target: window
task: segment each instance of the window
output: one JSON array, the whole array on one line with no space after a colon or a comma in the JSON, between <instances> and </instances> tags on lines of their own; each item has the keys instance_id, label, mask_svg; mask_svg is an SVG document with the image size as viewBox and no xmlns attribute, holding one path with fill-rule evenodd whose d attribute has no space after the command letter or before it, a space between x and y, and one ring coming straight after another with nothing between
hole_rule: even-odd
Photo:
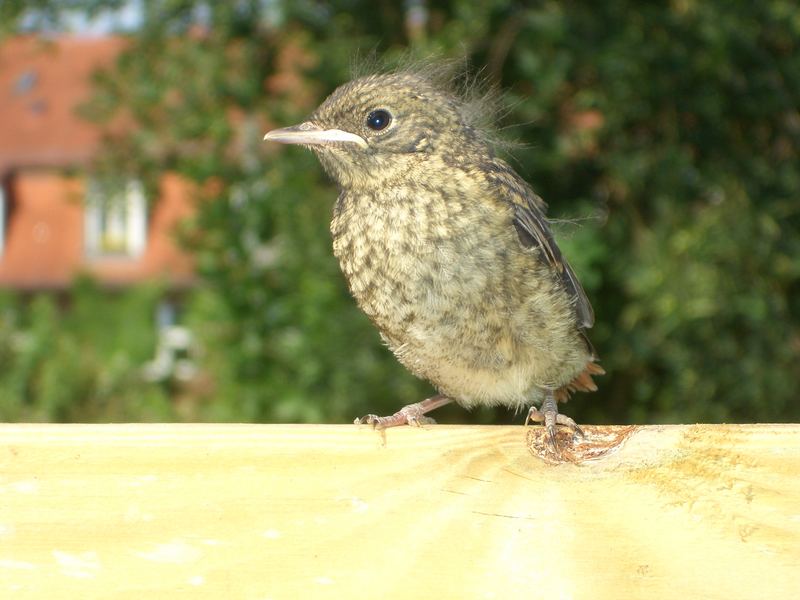
<instances>
[{"instance_id":1,"label":"window","mask_svg":"<svg viewBox=\"0 0 800 600\"><path fill-rule=\"evenodd\" d=\"M147 207L141 183L135 180L127 182L121 190L108 184L93 181L89 183L86 201L85 222L85 245L87 255L99 258L112 257L135 258L141 255L146 247L147 227Z\"/></svg>"}]
</instances>

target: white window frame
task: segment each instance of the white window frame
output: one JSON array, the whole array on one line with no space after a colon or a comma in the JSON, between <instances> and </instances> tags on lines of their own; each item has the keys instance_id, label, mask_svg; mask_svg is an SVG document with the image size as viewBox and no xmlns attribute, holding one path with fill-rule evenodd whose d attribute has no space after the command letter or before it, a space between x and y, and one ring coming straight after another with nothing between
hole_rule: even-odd
<instances>
[{"instance_id":1,"label":"white window frame","mask_svg":"<svg viewBox=\"0 0 800 600\"><path fill-rule=\"evenodd\" d=\"M142 183L137 180L129 180L119 192L110 194L104 193L105 187L90 179L87 185L84 219L84 234L85 254L91 258L125 258L134 259L139 257L144 253L147 243L148 225L147 204Z\"/></svg>"}]
</instances>

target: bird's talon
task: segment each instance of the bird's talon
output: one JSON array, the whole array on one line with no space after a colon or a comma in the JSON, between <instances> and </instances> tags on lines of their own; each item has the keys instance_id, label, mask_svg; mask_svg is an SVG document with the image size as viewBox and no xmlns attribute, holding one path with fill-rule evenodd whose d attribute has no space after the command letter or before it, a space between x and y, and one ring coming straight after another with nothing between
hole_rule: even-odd
<instances>
[{"instance_id":1,"label":"bird's talon","mask_svg":"<svg viewBox=\"0 0 800 600\"><path fill-rule=\"evenodd\" d=\"M437 395L417 403L405 406L392 415L383 417L373 414L369 414L363 417L354 420L355 425L371 425L373 429L384 430L395 426L406 425L417 427L421 427L425 425L435 424L435 420L425 415L425 413L450 402L450 399L441 395Z\"/></svg>"},{"instance_id":2,"label":"bird's talon","mask_svg":"<svg viewBox=\"0 0 800 600\"><path fill-rule=\"evenodd\" d=\"M548 438L549 444L552 450L556 453L558 453L558 446L555 427L547 427Z\"/></svg>"},{"instance_id":3,"label":"bird's talon","mask_svg":"<svg viewBox=\"0 0 800 600\"><path fill-rule=\"evenodd\" d=\"M565 415L558 413L557 406L555 399L551 394L547 394L541 408L531 407L525 420L525 426L532 422L539 423L544 425L547 438L547 444L556 455L560 453L557 438L558 425L569 428L573 434L573 441L575 437L585 437L583 430L577 425L573 419Z\"/></svg>"},{"instance_id":4,"label":"bird's talon","mask_svg":"<svg viewBox=\"0 0 800 600\"><path fill-rule=\"evenodd\" d=\"M416 427L422 427L425 425L433 424L436 422L433 418L425 416L424 412L418 404L403 407L398 413L405 421L409 426Z\"/></svg>"},{"instance_id":5,"label":"bird's talon","mask_svg":"<svg viewBox=\"0 0 800 600\"><path fill-rule=\"evenodd\" d=\"M544 414L535 407L531 407L527 415L524 424L526 428L531 422L538 423L544 423Z\"/></svg>"},{"instance_id":6,"label":"bird's talon","mask_svg":"<svg viewBox=\"0 0 800 600\"><path fill-rule=\"evenodd\" d=\"M354 424L359 425L359 426L364 425L371 426L372 429L378 429L382 428L381 425L382 418L375 414L368 414L363 417L354 419Z\"/></svg>"},{"instance_id":7,"label":"bird's talon","mask_svg":"<svg viewBox=\"0 0 800 600\"><path fill-rule=\"evenodd\" d=\"M577 436L582 438L585 437L584 431L581 429L573 419L560 413L556 415L556 423L563 426L567 427L572 430L573 436Z\"/></svg>"}]
</instances>

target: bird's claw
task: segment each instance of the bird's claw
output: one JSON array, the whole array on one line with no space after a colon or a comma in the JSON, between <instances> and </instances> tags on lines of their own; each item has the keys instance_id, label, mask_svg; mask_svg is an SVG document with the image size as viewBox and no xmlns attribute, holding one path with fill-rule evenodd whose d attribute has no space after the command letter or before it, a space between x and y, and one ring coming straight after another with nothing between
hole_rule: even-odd
<instances>
[{"instance_id":1,"label":"bird's claw","mask_svg":"<svg viewBox=\"0 0 800 600\"><path fill-rule=\"evenodd\" d=\"M556 406L555 401L550 402L546 399L540 411L535 407L531 407L525 420L525 427L531 422L542 423L546 429L549 445L554 452L558 453L557 432L557 425L561 425L570 429L574 436L585 437L583 430L577 424L573 419L558 412Z\"/></svg>"},{"instance_id":2,"label":"bird's claw","mask_svg":"<svg viewBox=\"0 0 800 600\"><path fill-rule=\"evenodd\" d=\"M359 418L354 419L354 424L359 426L364 425L368 425L375 429L384 429L389 425L383 424L385 420L392 417L382 417L375 414L369 414Z\"/></svg>"},{"instance_id":3,"label":"bird's claw","mask_svg":"<svg viewBox=\"0 0 800 600\"><path fill-rule=\"evenodd\" d=\"M388 428L407 424L411 426L418 427L437 423L433 418L425 416L427 412L444 405L450 402L450 399L442 395L436 395L423 401L405 406L392 415L383 417L373 414L369 414L363 417L354 420L355 425L370 425L373 429L380 430L384 430Z\"/></svg>"},{"instance_id":4,"label":"bird's claw","mask_svg":"<svg viewBox=\"0 0 800 600\"><path fill-rule=\"evenodd\" d=\"M379 416L375 414L369 414L354 420L354 424L359 425L369 425L374 429L381 430L392 427L406 424L410 426L419 427L430 424L435 424L436 422L433 418L425 416L421 410L414 405L410 405L403 408L396 413L390 416Z\"/></svg>"}]
</instances>

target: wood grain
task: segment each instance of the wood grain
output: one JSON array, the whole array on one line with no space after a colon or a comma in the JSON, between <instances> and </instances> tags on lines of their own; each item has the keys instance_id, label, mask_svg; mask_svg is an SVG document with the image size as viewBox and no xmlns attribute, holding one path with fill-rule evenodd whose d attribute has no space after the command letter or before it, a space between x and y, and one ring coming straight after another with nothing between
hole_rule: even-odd
<instances>
[{"instance_id":1,"label":"wood grain","mask_svg":"<svg viewBox=\"0 0 800 600\"><path fill-rule=\"evenodd\" d=\"M0 598L408 598L743 599L800 597L800 425L651 426L638 428L590 428L587 438L611 449L558 463L539 455L539 428L442 426L389 430L385 447L375 432L350 426L224 425L0 425Z\"/></svg>"}]
</instances>

